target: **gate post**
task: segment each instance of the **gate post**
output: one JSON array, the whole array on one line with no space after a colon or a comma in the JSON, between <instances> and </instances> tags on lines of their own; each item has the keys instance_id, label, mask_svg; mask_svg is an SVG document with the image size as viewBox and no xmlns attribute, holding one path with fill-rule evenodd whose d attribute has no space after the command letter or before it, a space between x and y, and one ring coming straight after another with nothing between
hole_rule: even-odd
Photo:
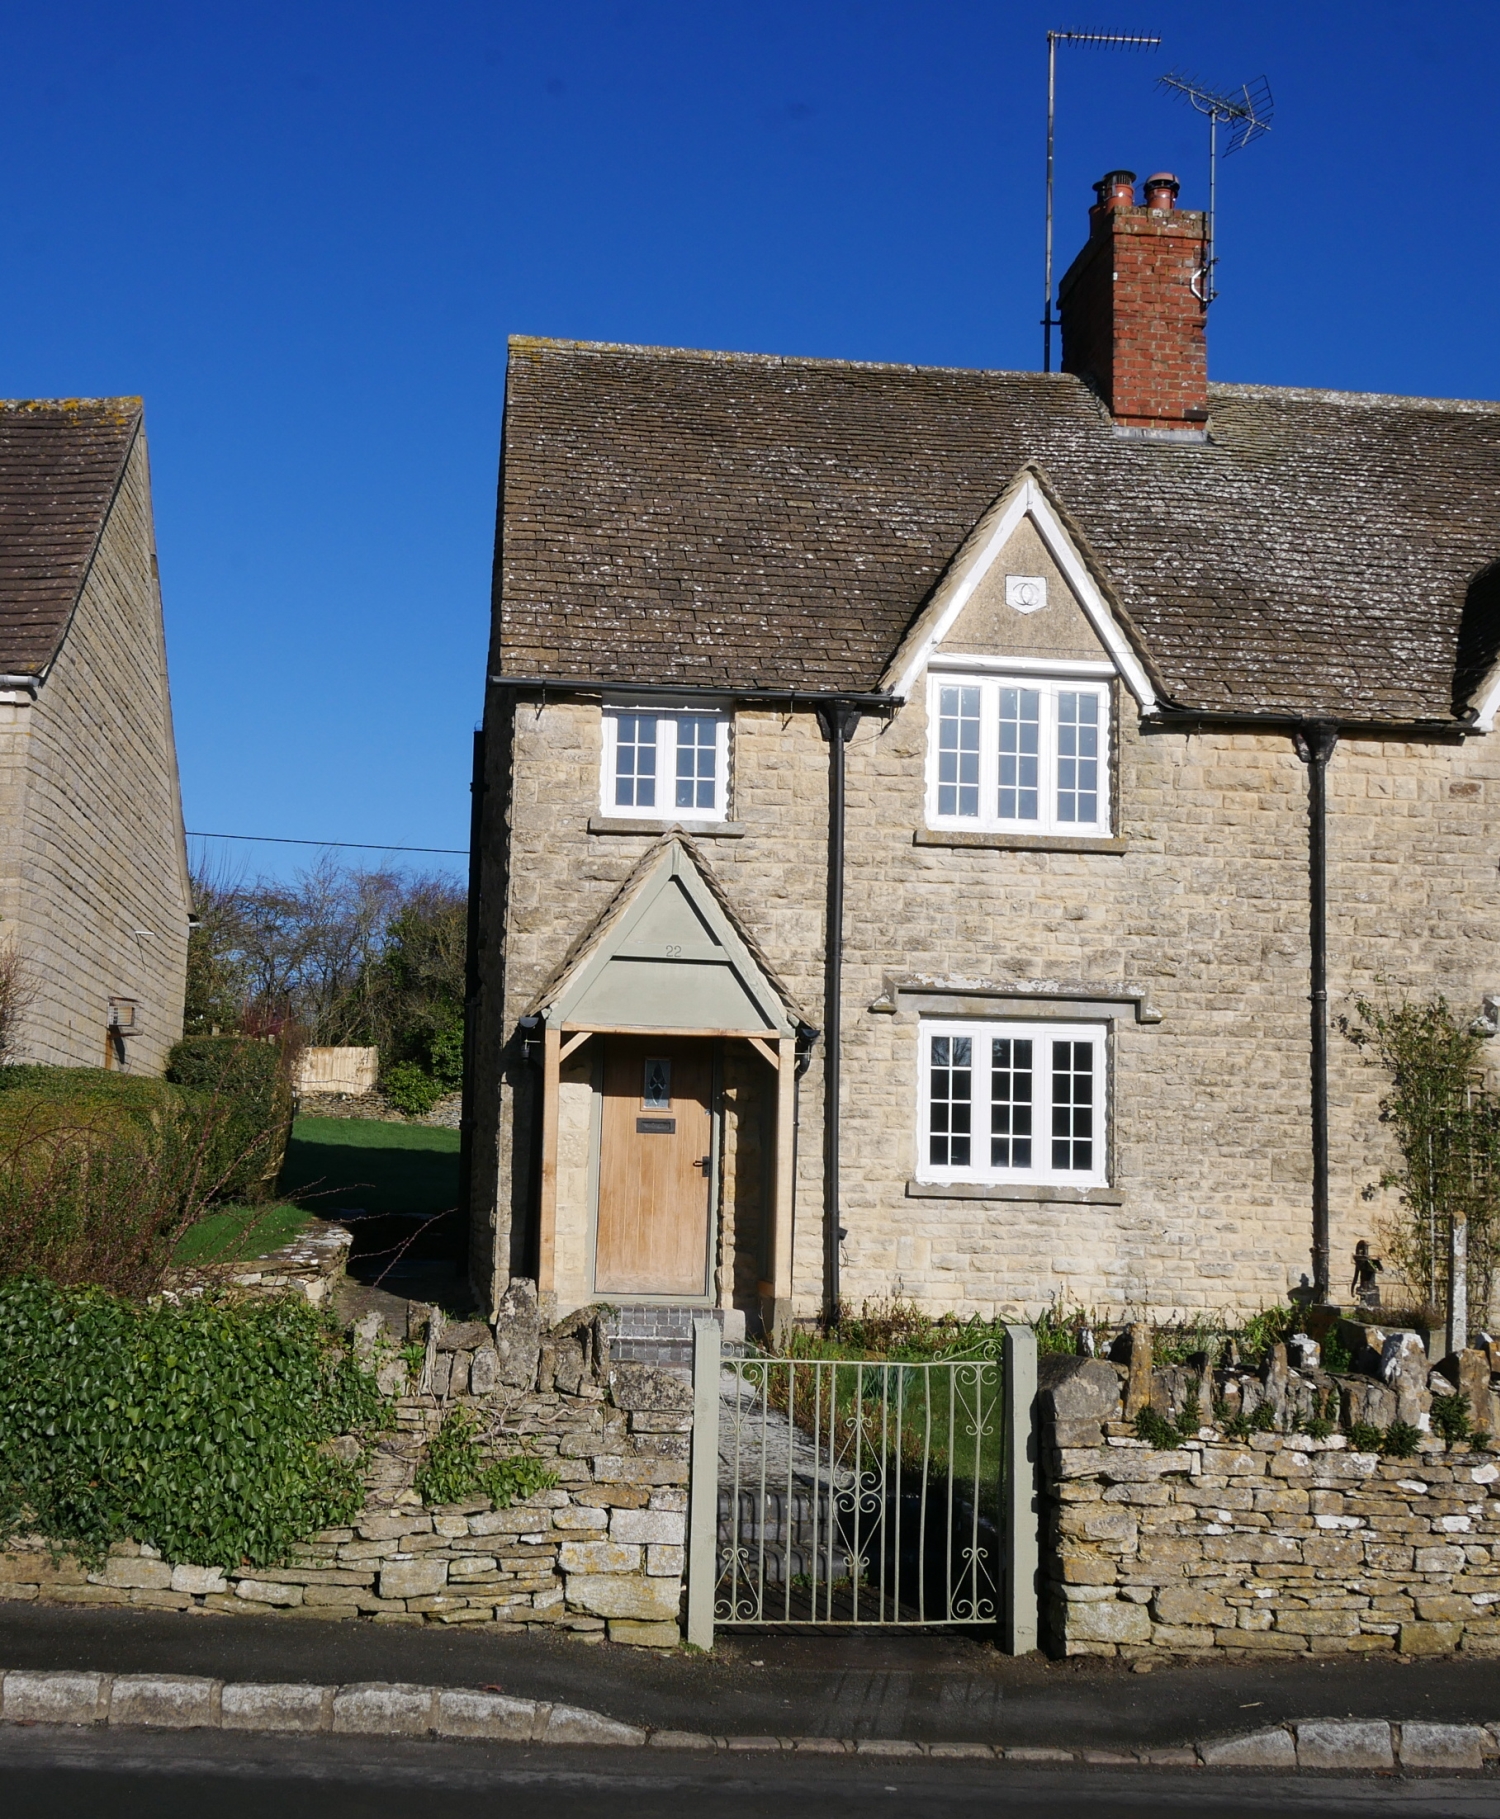
<instances>
[{"instance_id":1,"label":"gate post","mask_svg":"<svg viewBox=\"0 0 1500 1819\"><path fill-rule=\"evenodd\" d=\"M1003 1351L1002 1382L1003 1419L1002 1482L1003 1543L1006 1555L1002 1577L1001 1647L1007 1654L1025 1654L1037 1648L1039 1540L1035 1487L1034 1411L1037 1393L1037 1348L1035 1330L1029 1326L1006 1324Z\"/></svg>"},{"instance_id":2,"label":"gate post","mask_svg":"<svg viewBox=\"0 0 1500 1819\"><path fill-rule=\"evenodd\" d=\"M687 1642L706 1651L713 1647L718 1517L718 1497L721 1328L717 1320L710 1318L694 1322L693 1403L690 1467L688 1534Z\"/></svg>"}]
</instances>

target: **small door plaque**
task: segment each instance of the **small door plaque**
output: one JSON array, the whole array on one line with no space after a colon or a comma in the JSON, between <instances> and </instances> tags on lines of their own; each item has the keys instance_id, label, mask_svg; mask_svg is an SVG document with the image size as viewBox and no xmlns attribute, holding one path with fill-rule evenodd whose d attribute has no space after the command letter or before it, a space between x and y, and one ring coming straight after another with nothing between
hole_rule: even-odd
<instances>
[{"instance_id":1,"label":"small door plaque","mask_svg":"<svg viewBox=\"0 0 1500 1819\"><path fill-rule=\"evenodd\" d=\"M672 1117L637 1117L636 1122L636 1130L638 1134L676 1134L676 1119Z\"/></svg>"}]
</instances>

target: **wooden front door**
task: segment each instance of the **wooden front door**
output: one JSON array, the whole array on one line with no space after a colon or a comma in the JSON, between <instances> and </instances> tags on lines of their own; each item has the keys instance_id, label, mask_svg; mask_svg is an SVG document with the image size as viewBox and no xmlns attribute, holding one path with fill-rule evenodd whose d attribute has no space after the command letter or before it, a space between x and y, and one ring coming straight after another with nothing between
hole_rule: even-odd
<instances>
[{"instance_id":1,"label":"wooden front door","mask_svg":"<svg viewBox=\"0 0 1500 1819\"><path fill-rule=\"evenodd\" d=\"M711 1045L705 1040L608 1037L604 1065L594 1286L597 1294L701 1297L707 1294L711 1221Z\"/></svg>"}]
</instances>

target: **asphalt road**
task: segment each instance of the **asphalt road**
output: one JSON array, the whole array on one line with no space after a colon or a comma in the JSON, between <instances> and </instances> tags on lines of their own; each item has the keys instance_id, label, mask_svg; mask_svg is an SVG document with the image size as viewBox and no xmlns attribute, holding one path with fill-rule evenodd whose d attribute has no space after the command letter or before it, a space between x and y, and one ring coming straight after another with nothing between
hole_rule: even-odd
<instances>
[{"instance_id":1,"label":"asphalt road","mask_svg":"<svg viewBox=\"0 0 1500 1819\"><path fill-rule=\"evenodd\" d=\"M738 1819L773 1811L780 1819L957 1819L980 1814L1016 1819L1107 1819L1114 1815L1189 1813L1215 1819L1257 1819L1286 1814L1498 1819L1500 1783L1493 1780L1231 1775L1192 1771L1049 1771L1001 1764L837 1762L777 1758L703 1759L673 1754L376 1741L348 1738L280 1739L209 1734L129 1734L0 1728L0 1800L9 1819L221 1819L452 1819L456 1800L478 1800L495 1819L687 1819Z\"/></svg>"},{"instance_id":2,"label":"asphalt road","mask_svg":"<svg viewBox=\"0 0 1500 1819\"><path fill-rule=\"evenodd\" d=\"M510 1638L438 1629L29 1604L0 1601L0 1667L201 1674L227 1679L330 1682L386 1680L462 1686L498 1685L510 1695L581 1705L633 1724L704 1731L1109 1747L1180 1744L1290 1719L1364 1717L1460 1723L1500 1721L1500 1671L1492 1660L1448 1657L1410 1663L1357 1657L1184 1663L1137 1676L1122 1662L1005 1657L979 1638L894 1632L729 1635L707 1656L579 1644L566 1638Z\"/></svg>"}]
</instances>

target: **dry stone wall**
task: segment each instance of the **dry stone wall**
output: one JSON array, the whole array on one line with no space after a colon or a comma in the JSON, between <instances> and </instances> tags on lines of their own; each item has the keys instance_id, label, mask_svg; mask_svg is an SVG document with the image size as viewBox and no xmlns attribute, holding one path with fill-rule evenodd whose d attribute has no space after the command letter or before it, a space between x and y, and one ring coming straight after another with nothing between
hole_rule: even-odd
<instances>
[{"instance_id":1,"label":"dry stone wall","mask_svg":"<svg viewBox=\"0 0 1500 1819\"><path fill-rule=\"evenodd\" d=\"M1052 1381L1042 1394L1039 1442L1043 1521L1044 1615L1053 1649L1071 1655L1374 1653L1500 1655L1500 1463L1489 1453L1423 1433L1414 1457L1394 1458L1356 1451L1342 1434L1257 1433L1233 1442L1209 1426L1174 1450L1154 1450L1123 1419L1125 1371L1102 1360L1043 1360ZM1165 1414L1181 1403L1184 1372L1159 1371L1152 1378L1152 1403Z\"/></svg>"},{"instance_id":2,"label":"dry stone wall","mask_svg":"<svg viewBox=\"0 0 1500 1819\"><path fill-rule=\"evenodd\" d=\"M95 1604L409 1624L480 1625L509 1634L538 1627L655 1648L677 1645L683 1582L691 1392L686 1373L609 1360L606 1322L589 1312L544 1331L527 1285L512 1284L500 1325L433 1321L415 1383L408 1362L381 1341L378 1320L360 1322L355 1335L395 1402L393 1430L379 1441L368 1471L366 1504L349 1525L315 1535L282 1565L234 1571L166 1560L148 1546L120 1542L99 1566L55 1556L39 1538L0 1556L0 1597L64 1604ZM449 1410L464 1406L501 1454L527 1450L548 1461L559 1483L502 1510L483 1500L424 1508L412 1484L423 1449Z\"/></svg>"}]
</instances>

